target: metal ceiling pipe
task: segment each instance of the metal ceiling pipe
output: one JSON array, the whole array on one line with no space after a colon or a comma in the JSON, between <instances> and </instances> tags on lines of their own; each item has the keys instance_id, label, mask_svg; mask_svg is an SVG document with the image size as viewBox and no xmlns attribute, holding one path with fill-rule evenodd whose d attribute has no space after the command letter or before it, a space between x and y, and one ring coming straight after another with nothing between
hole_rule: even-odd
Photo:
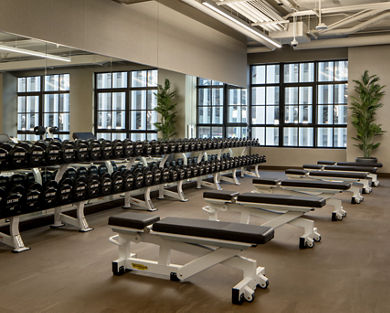
<instances>
[{"instance_id":1,"label":"metal ceiling pipe","mask_svg":"<svg viewBox=\"0 0 390 313\"><path fill-rule=\"evenodd\" d=\"M351 47L362 46L381 45L390 44L390 35L385 34L387 35L368 36L341 38L330 39L326 39L318 40L307 43L302 43L295 47L294 46L294 50L302 50L319 49L336 48Z\"/></svg>"},{"instance_id":2,"label":"metal ceiling pipe","mask_svg":"<svg viewBox=\"0 0 390 313\"><path fill-rule=\"evenodd\" d=\"M379 15L359 24L349 28L339 29L330 31L326 31L319 33L320 36L324 35L328 36L339 35L346 35L355 33L379 21L388 17L390 17L390 12L387 12L380 15Z\"/></svg>"}]
</instances>

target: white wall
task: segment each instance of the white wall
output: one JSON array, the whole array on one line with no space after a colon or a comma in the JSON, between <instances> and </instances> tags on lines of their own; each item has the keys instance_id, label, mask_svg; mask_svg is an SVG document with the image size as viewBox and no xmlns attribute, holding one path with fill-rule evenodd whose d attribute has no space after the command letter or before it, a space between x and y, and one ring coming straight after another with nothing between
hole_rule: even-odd
<instances>
[{"instance_id":1,"label":"white wall","mask_svg":"<svg viewBox=\"0 0 390 313\"><path fill-rule=\"evenodd\" d=\"M348 58L349 60L349 95L354 94L353 87L354 85L353 80L358 80L366 69L371 74L376 74L381 78L380 83L386 85L384 90L386 94L382 101L384 105L379 111L377 115L377 121L381 124L386 132L380 139L381 141L381 145L373 156L377 157L384 165L382 172L390 173L390 64L389 60L390 52L390 45L383 46L361 47L353 48L349 48ZM350 123L348 126L347 159L352 162L357 156L362 156L361 150L354 146L356 142L351 138L355 136L355 130Z\"/></svg>"},{"instance_id":2,"label":"white wall","mask_svg":"<svg viewBox=\"0 0 390 313\"><path fill-rule=\"evenodd\" d=\"M239 40L214 29L155 1L151 1L130 5L122 5L110 0L17 0L1 0L0 5L1 18L0 23L0 30L8 32L45 40L100 54L201 77L214 79L236 85L246 86L246 44Z\"/></svg>"}]
</instances>

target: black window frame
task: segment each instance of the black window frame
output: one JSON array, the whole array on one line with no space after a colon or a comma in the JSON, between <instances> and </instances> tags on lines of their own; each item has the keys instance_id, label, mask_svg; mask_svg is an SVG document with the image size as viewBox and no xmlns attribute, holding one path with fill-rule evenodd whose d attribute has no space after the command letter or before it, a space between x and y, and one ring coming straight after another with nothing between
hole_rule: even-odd
<instances>
[{"instance_id":1,"label":"black window frame","mask_svg":"<svg viewBox=\"0 0 390 313\"><path fill-rule=\"evenodd\" d=\"M335 146L334 128L343 128L347 129L347 122L344 124L334 124L335 116L333 112L333 122L330 124L319 124L317 120L319 104L318 103L318 89L320 85L333 85L332 89L336 85L348 85L348 79L339 81L335 80L336 70L336 62L348 61L348 59L343 58L341 59L311 61L305 61L253 64L250 66L248 103L249 107L249 134L253 139L253 133L252 128L257 127L265 127L264 138L266 142L266 131L267 127L277 127L279 132L278 141L278 145L269 145L265 142L263 146L270 147L298 148L321 149L346 149L346 147ZM264 124L252 123L252 102L253 98L252 87L267 87L269 86L279 86L279 124L267 124L266 115L264 118ZM314 81L310 82L299 82L299 67L298 74L298 82L284 82L284 71L285 65L294 64L303 64L306 63L314 63ZM254 84L252 80L252 74L254 66L279 65L279 83L263 84ZM306 87L312 87L312 116L311 123L299 123L299 87ZM285 87L298 87L298 103L296 104L298 108L298 123L289 123L285 122L285 110L287 105L285 103ZM324 62L333 62L333 80L325 81L319 81L318 72L318 64ZM318 146L318 128L332 128L333 137L332 146ZM313 146L299 146L299 134L300 128L313 128ZM297 127L297 145L284 145L284 129L290 127ZM336 103L335 100L336 95L333 91L333 103L327 105L343 105L347 106L347 103ZM264 108L268 107L265 103Z\"/></svg>"},{"instance_id":2,"label":"black window frame","mask_svg":"<svg viewBox=\"0 0 390 313\"><path fill-rule=\"evenodd\" d=\"M63 73L49 74L37 75L33 75L21 76L17 77L17 101L19 101L19 97L38 96L38 114L39 124L35 126L44 126L44 117L45 113L69 113L69 131L60 131L54 136L67 135L70 139L70 109L71 105L70 100L70 84L68 90L45 91L45 78L49 76L53 76L58 75L58 76L65 75L69 75L69 83L71 78L70 73L65 72ZM69 111L48 112L44 111L44 99L45 95L49 95L51 94L56 95L65 94L69 94ZM27 91L27 85L26 87L26 91L22 92L18 92L18 80L23 78L27 79L33 77L40 77L40 91ZM21 135L25 138L20 140L26 140L26 135L31 135L38 136L41 140L44 136L35 135L34 130L19 130L17 125L17 136ZM21 114L18 109L18 103L17 106L17 123L18 125L18 116ZM24 112L26 116L29 112ZM55 126L53 125L49 125L45 127Z\"/></svg>"},{"instance_id":3,"label":"black window frame","mask_svg":"<svg viewBox=\"0 0 390 313\"><path fill-rule=\"evenodd\" d=\"M100 133L103 134L125 134L127 138L131 138L131 134L145 134L145 139L148 139L148 134L155 134L157 139L157 130L148 129L144 130L131 130L131 111L154 111L147 109L148 105L148 97L146 97L146 110L131 110L131 92L135 90L144 90L147 92L151 90L157 92L158 88L157 85L152 87L132 87L131 80L131 73L133 72L146 71L147 76L149 71L157 71L158 76L158 68L151 68L153 69L125 70L117 71L95 72L94 75L94 132L96 136ZM98 128L98 114L100 110L98 108L98 99L99 93L115 93L117 92L121 92L125 94L125 128L121 129L105 128L107 129ZM115 73L127 73L127 87L122 87L116 88L112 87L113 81L111 79L111 88L98 88L97 83L97 76L100 74L113 74ZM145 126L148 117L146 112L145 117ZM111 112L115 111L111 106Z\"/></svg>"}]
</instances>

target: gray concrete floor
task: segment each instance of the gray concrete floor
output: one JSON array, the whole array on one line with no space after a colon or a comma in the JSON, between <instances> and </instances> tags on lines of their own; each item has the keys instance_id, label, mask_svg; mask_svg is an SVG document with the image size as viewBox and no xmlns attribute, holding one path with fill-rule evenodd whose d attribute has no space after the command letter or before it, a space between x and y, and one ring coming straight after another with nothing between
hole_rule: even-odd
<instances>
[{"instance_id":1,"label":"gray concrete floor","mask_svg":"<svg viewBox=\"0 0 390 313\"><path fill-rule=\"evenodd\" d=\"M33 250L15 255L5 246L0 246L0 313L22 313L26 312L63 313L182 312L234 312L311 313L323 312L360 313L390 313L390 179L382 179L380 185L359 205L350 204L347 197L343 197L348 216L342 222L330 222L331 209L320 209L308 214L316 223L323 240L312 249L298 250L299 230L290 226L285 226L276 230L274 239L265 245L247 250L244 255L256 259L259 265L265 266L270 283L268 290L257 289L254 303L245 303L241 306L231 305L231 288L241 277L239 271L219 265L192 277L188 282L180 283L136 275L129 273L119 277L112 277L111 262L117 255L116 247L107 241L112 232L107 225L108 216L124 211L119 207L87 216L89 224L96 229L90 233L81 233L68 229L54 230L44 227L22 233L25 242ZM154 200L159 210L155 213L162 217L171 216L207 218L201 209L203 204L202 195L203 190L190 189L185 192L190 201L186 203L166 200ZM222 184L225 190L251 191L251 178L244 178L240 186ZM150 257L156 254L156 248L141 243L138 247L139 254ZM188 260L187 256L177 253L172 261ZM238 216L231 214L221 216L227 220L233 220ZM265 172L264 177L281 175L275 172Z\"/></svg>"}]
</instances>

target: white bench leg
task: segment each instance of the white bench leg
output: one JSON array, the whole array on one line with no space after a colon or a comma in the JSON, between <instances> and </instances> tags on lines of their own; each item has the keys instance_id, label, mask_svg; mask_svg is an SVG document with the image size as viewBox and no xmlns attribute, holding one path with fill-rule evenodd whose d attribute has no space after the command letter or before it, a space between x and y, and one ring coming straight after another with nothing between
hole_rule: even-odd
<instances>
[{"instance_id":1,"label":"white bench leg","mask_svg":"<svg viewBox=\"0 0 390 313\"><path fill-rule=\"evenodd\" d=\"M10 235L4 233L0 233L0 242L1 242L10 247L13 248L12 252L19 253L25 251L30 250L30 248L25 246L22 238L19 231L19 216L14 216L10 218Z\"/></svg>"},{"instance_id":2,"label":"white bench leg","mask_svg":"<svg viewBox=\"0 0 390 313\"><path fill-rule=\"evenodd\" d=\"M299 247L302 249L307 247L311 248L315 245L314 244L315 241L319 242L321 240L321 236L318 232L316 227L314 227L314 221L307 219L303 218L299 218L289 222L290 224L298 227L302 227L304 229L304 233L300 238Z\"/></svg>"},{"instance_id":3,"label":"white bench leg","mask_svg":"<svg viewBox=\"0 0 390 313\"><path fill-rule=\"evenodd\" d=\"M327 205L328 203L331 207L332 205L334 209L332 213L332 221L341 221L346 215L347 214L345 210L343 209L342 202L340 199L333 198L329 198L328 200L327 198Z\"/></svg>"}]
</instances>

